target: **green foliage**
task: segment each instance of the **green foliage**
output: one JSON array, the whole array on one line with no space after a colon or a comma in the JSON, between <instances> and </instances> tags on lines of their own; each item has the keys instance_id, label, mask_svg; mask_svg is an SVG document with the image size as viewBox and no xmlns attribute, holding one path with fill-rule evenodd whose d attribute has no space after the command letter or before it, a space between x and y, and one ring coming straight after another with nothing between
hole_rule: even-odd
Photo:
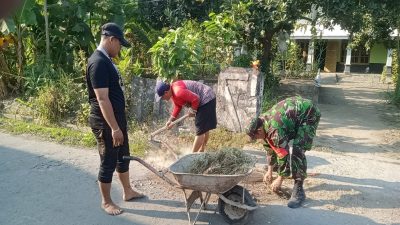
<instances>
[{"instance_id":1,"label":"green foliage","mask_svg":"<svg viewBox=\"0 0 400 225\"><path fill-rule=\"evenodd\" d=\"M1 21L1 27L0 32L3 33L7 34L9 33L20 32L20 25L25 25L23 26L32 25L36 25L37 23L37 19L36 10L38 7L35 2L35 0L25 0L23 5L18 10L14 15L13 17L5 20Z\"/></svg>"},{"instance_id":2,"label":"green foliage","mask_svg":"<svg viewBox=\"0 0 400 225\"><path fill-rule=\"evenodd\" d=\"M86 73L87 62L86 53L82 50L78 50L80 51L74 51L74 62L73 71L77 73L75 76L76 77L85 77Z\"/></svg>"},{"instance_id":3,"label":"green foliage","mask_svg":"<svg viewBox=\"0 0 400 225\"><path fill-rule=\"evenodd\" d=\"M305 0L258 0L256 1L248 1L252 3L249 8L249 14L247 19L248 23L248 27L245 31L247 37L246 39L246 43L250 51L254 51L257 59L260 59L261 63L261 69L267 76L271 76L270 65L273 56L272 45L273 40L276 34L282 31L289 33L293 30L295 24L300 18L304 18L304 15L310 11L312 2Z\"/></svg>"},{"instance_id":4,"label":"green foliage","mask_svg":"<svg viewBox=\"0 0 400 225\"><path fill-rule=\"evenodd\" d=\"M397 83L399 78L399 74L400 70L399 69L399 61L397 60L399 56L398 51L396 48L394 51L393 49L392 60L393 58L392 65L392 79L394 83Z\"/></svg>"},{"instance_id":5,"label":"green foliage","mask_svg":"<svg viewBox=\"0 0 400 225\"><path fill-rule=\"evenodd\" d=\"M252 61L252 57L250 55L246 54L244 54L234 57L234 59L232 63L232 66L238 67L242 67L246 68L250 67Z\"/></svg>"},{"instance_id":6,"label":"green foliage","mask_svg":"<svg viewBox=\"0 0 400 225\"><path fill-rule=\"evenodd\" d=\"M399 52L400 48L400 42L399 37L398 35L397 45L396 54L393 54L393 63L392 72L393 80L395 83L395 89L394 94L392 100L396 105L400 107L400 78L399 80L400 73L399 63L400 65L400 56Z\"/></svg>"},{"instance_id":7,"label":"green foliage","mask_svg":"<svg viewBox=\"0 0 400 225\"><path fill-rule=\"evenodd\" d=\"M132 66L132 70L133 74L134 74L138 76L142 76L143 75L145 71L142 64L140 63L138 59L137 59L133 65Z\"/></svg>"},{"instance_id":8,"label":"green foliage","mask_svg":"<svg viewBox=\"0 0 400 225\"><path fill-rule=\"evenodd\" d=\"M138 156L144 156L147 149L149 149L149 147L148 134L141 130L138 130L134 129L134 131L129 133L130 143L129 142L130 151L133 155Z\"/></svg>"},{"instance_id":9,"label":"green foliage","mask_svg":"<svg viewBox=\"0 0 400 225\"><path fill-rule=\"evenodd\" d=\"M238 44L236 29L236 24L230 10L219 14L212 13L208 16L210 16L210 20L201 24L204 29L204 39L207 43L205 51L207 55L213 58L224 67L225 67L231 64L233 60L233 52L234 46Z\"/></svg>"},{"instance_id":10,"label":"green foliage","mask_svg":"<svg viewBox=\"0 0 400 225\"><path fill-rule=\"evenodd\" d=\"M33 100L33 106L40 121L45 124L52 124L60 122L63 117L63 113L60 105L58 100L62 98L61 94L59 93L57 88L55 85L49 84L48 86L44 86L38 93L38 97Z\"/></svg>"},{"instance_id":11,"label":"green foliage","mask_svg":"<svg viewBox=\"0 0 400 225\"><path fill-rule=\"evenodd\" d=\"M84 103L82 103L76 113L76 123L77 125L88 126L88 123L90 111L90 104L86 102Z\"/></svg>"},{"instance_id":12,"label":"green foliage","mask_svg":"<svg viewBox=\"0 0 400 225\"><path fill-rule=\"evenodd\" d=\"M163 31L156 30L149 26L149 24L145 22L140 22L132 19L125 25L126 31L126 36L128 40L132 45L129 49L127 53L122 53L121 55L125 64L120 66L123 68L127 68L129 75L127 76L137 76L155 78L154 74L151 71L151 58L148 52L151 47L158 41L158 36L162 35Z\"/></svg>"},{"instance_id":13,"label":"green foliage","mask_svg":"<svg viewBox=\"0 0 400 225\"><path fill-rule=\"evenodd\" d=\"M54 141L58 143L63 144L74 146L90 147L91 148L96 146L96 141L94 136L92 132L88 132L64 127L56 126L57 127L46 125L44 126L39 124L18 120L6 118L0 116L0 130L1 130L15 134L29 134L41 137L47 140ZM145 156L145 151L149 148L148 141L148 135L143 131L135 128L133 133L129 133L130 141L130 150L131 154L141 157Z\"/></svg>"},{"instance_id":14,"label":"green foliage","mask_svg":"<svg viewBox=\"0 0 400 225\"><path fill-rule=\"evenodd\" d=\"M288 47L287 51L283 52L278 52L275 58L274 59L273 66L273 70L276 75L282 68L284 66L285 70L285 74L286 78L307 78L308 73L305 72L305 64L302 60L301 55L301 47L294 42L291 42L288 46Z\"/></svg>"},{"instance_id":15,"label":"green foliage","mask_svg":"<svg viewBox=\"0 0 400 225\"><path fill-rule=\"evenodd\" d=\"M27 97L36 95L41 88L46 85L55 80L59 79L60 74L62 70L57 70L42 57L37 57L37 61L33 61L32 64L26 66L24 75L23 90L24 95Z\"/></svg>"},{"instance_id":16,"label":"green foliage","mask_svg":"<svg viewBox=\"0 0 400 225\"><path fill-rule=\"evenodd\" d=\"M132 69L131 54L132 53L131 49L121 49L120 54L121 57L119 57L116 59L114 59L114 62L117 66L120 73L121 72L122 75L124 79L124 81L129 80L131 79L134 74L133 73Z\"/></svg>"},{"instance_id":17,"label":"green foliage","mask_svg":"<svg viewBox=\"0 0 400 225\"><path fill-rule=\"evenodd\" d=\"M368 4L369 4L373 1L367 0L363 1L359 1L345 0L341 1L333 0L323 0L314 2L319 6L322 12L321 18L327 26L337 24L341 26L341 28L347 30L350 34L350 36L362 30L363 28L363 17L366 13ZM352 39L352 37L349 38Z\"/></svg>"},{"instance_id":18,"label":"green foliage","mask_svg":"<svg viewBox=\"0 0 400 225\"><path fill-rule=\"evenodd\" d=\"M197 22L202 22L207 19L210 12L219 12L221 9L221 5L227 1L223 0L201 0L189 1L185 0L163 1L158 1L138 0L138 8L141 10L139 15L143 21L147 22L157 29L161 29L166 27L171 28L177 28L181 26L186 22L190 20Z\"/></svg>"},{"instance_id":19,"label":"green foliage","mask_svg":"<svg viewBox=\"0 0 400 225\"><path fill-rule=\"evenodd\" d=\"M68 75L64 74L60 79L54 82L50 82L44 86L40 88L36 98L29 100L32 101L32 107L34 111L34 117L39 119L40 123L47 124L53 124L58 123L70 117L75 116L76 112L80 112L80 118L82 121L87 114L87 109L80 107L86 107L81 105L83 101L85 95L85 91L82 85L74 82ZM80 109L82 111L77 111Z\"/></svg>"},{"instance_id":20,"label":"green foliage","mask_svg":"<svg viewBox=\"0 0 400 225\"><path fill-rule=\"evenodd\" d=\"M152 55L152 61L153 71L161 77L171 80L179 77L189 79L193 77L196 66L200 63L200 59L202 52L203 43L200 39L200 34L193 29L194 26L190 23L187 23L184 27L169 31L167 35L159 40L149 51Z\"/></svg>"},{"instance_id":21,"label":"green foliage","mask_svg":"<svg viewBox=\"0 0 400 225\"><path fill-rule=\"evenodd\" d=\"M267 76L265 79L265 83L264 90L263 99L261 107L261 111L262 113L267 111L268 110L275 104L278 102L277 93L279 85L279 78L275 76Z\"/></svg>"}]
</instances>

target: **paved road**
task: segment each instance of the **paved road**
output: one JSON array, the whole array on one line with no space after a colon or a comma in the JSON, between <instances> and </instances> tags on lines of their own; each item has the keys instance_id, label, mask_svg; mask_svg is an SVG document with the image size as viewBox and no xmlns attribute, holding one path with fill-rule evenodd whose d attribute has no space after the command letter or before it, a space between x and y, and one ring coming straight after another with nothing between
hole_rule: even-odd
<instances>
[{"instance_id":1,"label":"paved road","mask_svg":"<svg viewBox=\"0 0 400 225\"><path fill-rule=\"evenodd\" d=\"M121 191L118 182L114 183L112 196L116 203L124 209L125 213L115 217L106 215L101 209L96 177L98 169L98 155L95 150L73 148L37 140L32 137L16 136L0 133L0 225L127 225L152 225L156 224L169 225L188 225L185 209L180 193L159 185L163 182L152 179L147 170L135 163L131 166L131 174L134 184L142 184L136 187L150 197L137 202L122 202ZM261 205L247 224L312 225L334 224L335 225L400 224L400 174L400 158L382 156L373 153L377 148L371 144L374 139L370 137L373 125L378 127L382 132L385 127L376 122L379 118L360 119L365 110L356 110L354 115L350 114L347 121L339 120L342 112L335 113L335 110L345 110L332 102L338 95L323 95L325 101L321 107L324 117L321 124L317 142L331 147L349 149L345 151L310 151L308 155L309 169L313 172L320 172L320 176L306 180L306 192L308 196L305 206L295 210L287 208L285 200L270 200L267 205ZM345 109L351 111L355 103L360 102L362 98L349 98L349 94L358 94L358 90L329 86L324 90L340 91L344 99L350 99L353 104L347 104ZM222 217L211 210L201 214L198 224L208 224L225 225ZM393 145L382 145L398 157ZM360 132L364 132L364 139L359 138ZM364 98L368 94L360 92ZM216 207L214 202L210 208ZM344 137L348 139L340 142ZM338 124L344 128L339 129ZM266 198L273 197L269 194ZM369 87L364 88L371 91Z\"/></svg>"},{"instance_id":2,"label":"paved road","mask_svg":"<svg viewBox=\"0 0 400 225\"><path fill-rule=\"evenodd\" d=\"M123 202L120 195L121 191L117 182L114 186L113 197L120 206L125 209L125 213L119 216L107 216L99 207L100 202L96 180L96 174L98 170L98 154L93 150L73 148L36 140L29 137L18 137L0 133L0 203L1 207L0 214L0 224L9 225L27 224L32 225L108 225L117 224L121 225L128 224L188 224L183 201L164 199L152 199L152 196L139 202ZM206 213L200 218L201 224L208 224L208 219L213 224L225 224L218 215L212 215L213 212ZM142 176L133 176L137 180L146 178L147 171L137 164L132 164L132 171Z\"/></svg>"},{"instance_id":3,"label":"paved road","mask_svg":"<svg viewBox=\"0 0 400 225\"><path fill-rule=\"evenodd\" d=\"M119 205L125 209L125 213L116 217L105 215L99 206L99 198L96 180L96 174L98 167L98 155L94 150L71 148L26 137L18 137L0 133L0 203L1 207L0 214L0 223L6 225L92 225L140 225L167 224L176 225L187 224L183 201L174 199L153 199L152 196L139 202L121 202L119 185L114 185L113 197ZM247 224L294 224L298 225L323 224L353 224L357 225L378 224L366 217L321 209L317 207L306 207L295 210L287 208L284 203L278 201L260 207ZM225 224L220 215L212 212L206 212L201 215L199 224ZM142 175L133 179L145 179L146 171L134 163L133 170ZM318 162L319 157L310 156L313 162Z\"/></svg>"}]
</instances>

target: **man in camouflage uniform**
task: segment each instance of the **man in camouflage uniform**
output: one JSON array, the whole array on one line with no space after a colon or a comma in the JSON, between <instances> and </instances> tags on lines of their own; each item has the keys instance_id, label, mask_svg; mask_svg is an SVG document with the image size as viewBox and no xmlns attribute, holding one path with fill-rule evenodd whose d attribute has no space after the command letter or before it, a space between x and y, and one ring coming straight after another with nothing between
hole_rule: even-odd
<instances>
[{"instance_id":1,"label":"man in camouflage uniform","mask_svg":"<svg viewBox=\"0 0 400 225\"><path fill-rule=\"evenodd\" d=\"M264 181L272 180L272 171L275 167L278 173L278 177L272 184L272 189L277 192L280 188L284 177L292 177L294 180L294 188L287 207L294 208L300 207L305 198L303 186L303 182L307 175L307 164L305 152L311 149L314 136L315 136L319 121L321 115L319 109L315 106L311 100L305 99L297 96L285 99L275 105L260 117L252 120L247 129L247 133L253 140L257 139L261 139L265 141L264 147L267 152L268 170L264 177Z\"/></svg>"}]
</instances>

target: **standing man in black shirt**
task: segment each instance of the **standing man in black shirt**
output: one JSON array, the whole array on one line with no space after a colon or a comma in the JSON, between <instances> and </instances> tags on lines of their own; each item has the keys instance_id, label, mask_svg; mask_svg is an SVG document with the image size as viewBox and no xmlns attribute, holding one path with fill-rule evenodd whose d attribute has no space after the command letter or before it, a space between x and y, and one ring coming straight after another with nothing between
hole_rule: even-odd
<instances>
[{"instance_id":1,"label":"standing man in black shirt","mask_svg":"<svg viewBox=\"0 0 400 225\"><path fill-rule=\"evenodd\" d=\"M101 41L97 49L91 56L88 61L87 72L86 77L88 89L89 100L91 107L89 119L89 123L96 138L100 157L100 168L98 176L99 187L102 198L102 203L101 207L110 215L117 215L122 213L122 209L117 206L112 200L110 194L112 178L114 171L116 170L123 187L123 200L128 201L136 198L143 197L143 195L133 190L130 185L129 174L129 161L123 160L123 156L129 156L129 150L127 128L127 124L125 112L125 100L123 92L123 84L119 73L111 58L116 57L121 49L121 46L129 47L130 45L124 38L122 29L116 23L107 23L101 27Z\"/></svg>"}]
</instances>

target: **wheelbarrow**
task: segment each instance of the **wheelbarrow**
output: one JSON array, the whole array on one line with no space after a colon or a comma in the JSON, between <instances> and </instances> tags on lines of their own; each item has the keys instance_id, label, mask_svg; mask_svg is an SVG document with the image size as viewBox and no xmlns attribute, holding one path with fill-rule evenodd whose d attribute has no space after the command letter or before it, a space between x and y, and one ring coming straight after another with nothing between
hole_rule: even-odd
<instances>
[{"instance_id":1,"label":"wheelbarrow","mask_svg":"<svg viewBox=\"0 0 400 225\"><path fill-rule=\"evenodd\" d=\"M250 168L245 174L229 175L223 175L193 174L188 172L189 168L193 161L205 153L194 153L186 155L179 159L167 169L161 172L156 170L155 168L140 158L132 156L124 156L124 160L133 160L138 162L172 186L183 191L188 219L190 225L195 224L203 208L205 210L211 195L214 194L218 196L218 207L215 211L219 209L219 212L229 224L241 223L247 220L252 211L258 208L256 204L248 191L237 184L251 174L253 168ZM200 198L201 205L192 223L190 215L190 210L194 202ZM169 172L172 174L176 181L174 181L164 175ZM187 191L192 191L190 196ZM205 192L204 199L202 192Z\"/></svg>"}]
</instances>

